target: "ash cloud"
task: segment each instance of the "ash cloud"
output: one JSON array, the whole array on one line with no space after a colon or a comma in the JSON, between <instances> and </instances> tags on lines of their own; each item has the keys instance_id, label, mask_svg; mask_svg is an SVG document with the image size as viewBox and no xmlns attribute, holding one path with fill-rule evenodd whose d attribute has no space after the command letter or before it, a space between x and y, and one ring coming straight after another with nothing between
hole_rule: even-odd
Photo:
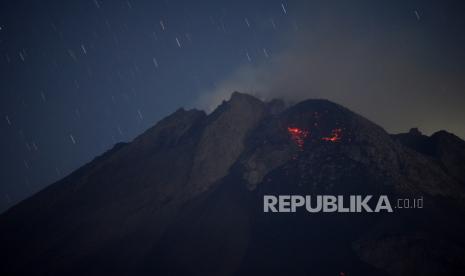
<instances>
[{"instance_id":1,"label":"ash cloud","mask_svg":"<svg viewBox=\"0 0 465 276\"><path fill-rule=\"evenodd\" d=\"M426 11L434 11L437 7L424 8L422 14L424 19L418 19L413 9L391 11L388 7L369 7L363 11L340 4L325 7L311 11L311 7L293 7L302 13L296 16L299 26L299 30L289 30L285 38L287 45L283 50L256 64L247 64L240 67L224 79L212 90L202 95L198 102L201 107L210 110L229 97L232 91L239 91L253 94L264 100L281 97L290 103L311 98L325 98L343 105L378 123L391 133L404 132L413 127L417 127L425 133L430 134L442 128L465 138L465 128L462 121L465 116L465 80L463 76L464 59L454 42L454 38L431 28L430 24L440 24L439 19ZM373 12L385 8L386 14L380 18Z\"/></svg>"}]
</instances>

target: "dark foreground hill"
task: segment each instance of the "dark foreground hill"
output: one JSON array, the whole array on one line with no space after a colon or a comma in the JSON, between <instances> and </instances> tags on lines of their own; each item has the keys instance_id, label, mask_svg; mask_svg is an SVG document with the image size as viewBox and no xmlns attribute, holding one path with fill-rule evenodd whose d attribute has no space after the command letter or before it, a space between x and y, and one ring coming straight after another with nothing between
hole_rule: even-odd
<instances>
[{"instance_id":1,"label":"dark foreground hill","mask_svg":"<svg viewBox=\"0 0 465 276\"><path fill-rule=\"evenodd\" d=\"M287 108L278 100L265 103L249 95L234 93L229 101L225 102L208 116L202 111L180 109L129 143L122 143L65 178L12 208L0 216L0 275L462 275L465 270L465 146L463 141L444 130L428 137L414 130L407 134L389 135L380 127L343 107L325 100L308 100ZM267 213L263 213L263 194L334 195L387 195L391 198L423 198L424 206L420 209L395 209L393 213Z\"/></svg>"}]
</instances>

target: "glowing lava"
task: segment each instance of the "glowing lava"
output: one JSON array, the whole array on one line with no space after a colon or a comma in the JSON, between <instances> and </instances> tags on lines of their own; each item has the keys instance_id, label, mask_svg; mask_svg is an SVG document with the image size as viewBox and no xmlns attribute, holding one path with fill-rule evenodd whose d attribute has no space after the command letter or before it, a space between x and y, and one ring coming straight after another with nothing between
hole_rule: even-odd
<instances>
[{"instance_id":1,"label":"glowing lava","mask_svg":"<svg viewBox=\"0 0 465 276\"><path fill-rule=\"evenodd\" d=\"M307 130L302 129L293 127L288 127L288 131L292 138L299 148L303 148L305 140L309 135L309 131Z\"/></svg>"},{"instance_id":2,"label":"glowing lava","mask_svg":"<svg viewBox=\"0 0 465 276\"><path fill-rule=\"evenodd\" d=\"M342 130L341 128L337 128L332 130L331 136L327 137L322 137L321 139L325 141L335 142L339 142L341 140L342 136Z\"/></svg>"}]
</instances>

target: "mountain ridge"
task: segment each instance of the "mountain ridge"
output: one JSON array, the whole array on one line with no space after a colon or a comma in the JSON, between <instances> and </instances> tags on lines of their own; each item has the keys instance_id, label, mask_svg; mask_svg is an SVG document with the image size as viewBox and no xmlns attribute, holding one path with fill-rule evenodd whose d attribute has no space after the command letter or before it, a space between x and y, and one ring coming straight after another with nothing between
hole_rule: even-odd
<instances>
[{"instance_id":1,"label":"mountain ridge","mask_svg":"<svg viewBox=\"0 0 465 276\"><path fill-rule=\"evenodd\" d=\"M442 248L457 248L454 254L441 253L440 259L459 261L462 256L464 237L456 232L465 227L458 219L465 209L462 202L465 196L462 169L465 164L463 141L443 132L425 138L414 131L405 135L389 135L384 129L344 107L326 100L308 100L286 108L280 100L264 102L250 95L235 92L208 116L204 111L178 109L129 143L119 144L66 177L0 215L0 241L3 245L1 271L8 274L93 275L111 272L117 275L144 274L247 275L283 272L290 268L296 274L317 273L326 274L339 265L349 272L397 275L425 270L419 266L431 267L430 275L443 271L454 271L463 267L414 256L413 265L401 259L383 254L399 248L407 253L410 240L422 245L430 243ZM346 216L310 217L300 214L293 218L266 216L261 209L261 196L268 193L301 194L387 194L391 196L424 196L426 203L425 209L386 216L357 216L353 221ZM440 223L449 211L456 229L445 229L438 225L429 230L424 221L429 217ZM293 247L313 260L310 264L285 252ZM322 256L304 250L317 243ZM415 148L417 138L426 141L425 146ZM345 228L329 233L329 229L335 229L342 224ZM321 226L321 231L311 228L315 223ZM410 227L402 225L407 221L413 221ZM273 235L263 234L271 228ZM330 255L331 250L342 251ZM278 259L283 267L276 267ZM439 238L438 233L447 238Z\"/></svg>"}]
</instances>

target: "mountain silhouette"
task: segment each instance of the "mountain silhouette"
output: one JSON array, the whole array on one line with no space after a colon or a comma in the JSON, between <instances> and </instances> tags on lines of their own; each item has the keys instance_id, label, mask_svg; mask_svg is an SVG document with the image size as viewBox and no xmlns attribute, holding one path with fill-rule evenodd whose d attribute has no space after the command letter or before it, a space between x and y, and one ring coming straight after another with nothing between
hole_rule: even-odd
<instances>
[{"instance_id":1,"label":"mountain silhouette","mask_svg":"<svg viewBox=\"0 0 465 276\"><path fill-rule=\"evenodd\" d=\"M330 275L461 275L465 269L465 141L443 130L426 137L416 129L404 134L390 135L379 126L344 107L326 100L307 100L288 107L280 100L264 102L250 95L235 92L209 115L202 111L179 109L129 143L120 143L71 174L11 208L0 216L0 274L5 275ZM387 195L391 198L423 198L424 206L419 209L397 209L392 213L310 213L303 211L292 213L263 213L263 195Z\"/></svg>"}]
</instances>

